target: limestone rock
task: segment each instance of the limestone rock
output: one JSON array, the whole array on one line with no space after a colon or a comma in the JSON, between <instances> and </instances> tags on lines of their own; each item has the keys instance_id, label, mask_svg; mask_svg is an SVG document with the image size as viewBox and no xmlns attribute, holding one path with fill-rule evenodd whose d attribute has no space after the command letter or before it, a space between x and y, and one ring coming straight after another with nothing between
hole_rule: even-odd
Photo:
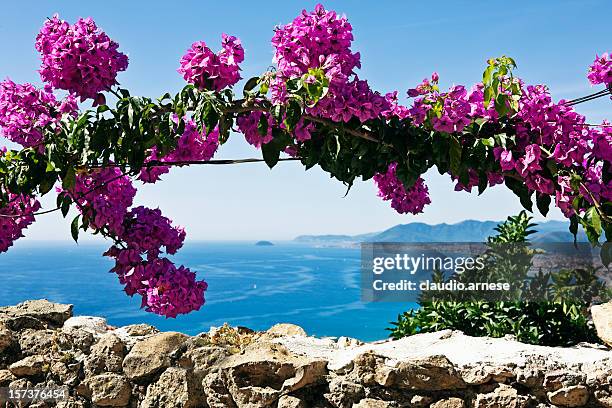
<instances>
[{"instance_id":1,"label":"limestone rock","mask_svg":"<svg viewBox=\"0 0 612 408\"><path fill-rule=\"evenodd\" d=\"M159 407L174 408L193 408L202 406L202 400L203 394L200 383L199 385L191 372L183 368L170 367L162 373L159 379L148 387L146 395L139 408L155 408Z\"/></svg>"},{"instance_id":2,"label":"limestone rock","mask_svg":"<svg viewBox=\"0 0 612 408\"><path fill-rule=\"evenodd\" d=\"M476 399L474 403L474 408L522 408L528 406L528 398L518 394L518 391L512 387L504 384L499 384L492 392L477 395Z\"/></svg>"},{"instance_id":3,"label":"limestone rock","mask_svg":"<svg viewBox=\"0 0 612 408\"><path fill-rule=\"evenodd\" d=\"M369 398L364 398L357 403L353 405L353 408L390 408L397 407L397 403L386 401L373 399Z\"/></svg>"},{"instance_id":4,"label":"limestone rock","mask_svg":"<svg viewBox=\"0 0 612 408\"><path fill-rule=\"evenodd\" d=\"M596 328L599 338L603 340L608 346L612 347L612 301L604 304L594 306L591 308L591 312L594 324Z\"/></svg>"},{"instance_id":5,"label":"limestone rock","mask_svg":"<svg viewBox=\"0 0 612 408\"><path fill-rule=\"evenodd\" d=\"M72 316L73 305L52 303L45 299L40 300L32 300L26 301L15 306L0 307L0 321L4 321L13 330L19 330L25 328L43 328L47 326L54 327L58 327L62 326L64 322Z\"/></svg>"},{"instance_id":6,"label":"limestone rock","mask_svg":"<svg viewBox=\"0 0 612 408\"><path fill-rule=\"evenodd\" d=\"M28 355L45 354L49 352L56 342L56 335L55 331L47 329L40 330L30 329L26 329L20 332L18 340L21 351L22 349L22 354L28 356Z\"/></svg>"},{"instance_id":7,"label":"limestone rock","mask_svg":"<svg viewBox=\"0 0 612 408\"><path fill-rule=\"evenodd\" d=\"M82 353L88 354L90 353L90 349L95 340L94 333L87 328L75 327L64 327L58 334L58 342L61 348L65 350L76 350Z\"/></svg>"},{"instance_id":8,"label":"limestone rock","mask_svg":"<svg viewBox=\"0 0 612 408\"><path fill-rule=\"evenodd\" d=\"M350 407L362 400L365 396L365 389L363 385L342 379L343 378L334 378L329 383L329 393L324 395L328 402L335 407Z\"/></svg>"},{"instance_id":9,"label":"limestone rock","mask_svg":"<svg viewBox=\"0 0 612 408\"><path fill-rule=\"evenodd\" d=\"M181 357L179 364L182 367L192 369L197 376L204 378L208 373L212 369L231 354L226 348L215 346L202 346L204 347L189 348Z\"/></svg>"},{"instance_id":10,"label":"limestone rock","mask_svg":"<svg viewBox=\"0 0 612 408\"><path fill-rule=\"evenodd\" d=\"M428 396L415 395L411 398L410 403L410 407L421 408L427 407L431 404L432 398Z\"/></svg>"},{"instance_id":11,"label":"limestone rock","mask_svg":"<svg viewBox=\"0 0 612 408\"><path fill-rule=\"evenodd\" d=\"M129 381L123 376L116 374L101 374L87 379L86 384L93 403L101 407L124 407L128 405L131 395L131 387Z\"/></svg>"},{"instance_id":12,"label":"limestone rock","mask_svg":"<svg viewBox=\"0 0 612 408\"><path fill-rule=\"evenodd\" d=\"M280 397L278 401L277 408L306 408L307 406L304 402L304 401L296 397L288 395L284 395Z\"/></svg>"},{"instance_id":13,"label":"limestone rock","mask_svg":"<svg viewBox=\"0 0 612 408\"><path fill-rule=\"evenodd\" d=\"M15 336L14 338L13 332L0 322L0 354L14 345L15 341Z\"/></svg>"},{"instance_id":14,"label":"limestone rock","mask_svg":"<svg viewBox=\"0 0 612 408\"><path fill-rule=\"evenodd\" d=\"M10 365L9 369L12 374L17 377L34 377L43 375L49 367L44 357L39 355L30 356L16 362Z\"/></svg>"},{"instance_id":15,"label":"limestone rock","mask_svg":"<svg viewBox=\"0 0 612 408\"><path fill-rule=\"evenodd\" d=\"M464 408L465 404L463 400L459 398L451 397L453 398L443 399L438 401L434 403L429 407L431 408Z\"/></svg>"},{"instance_id":16,"label":"limestone rock","mask_svg":"<svg viewBox=\"0 0 612 408\"><path fill-rule=\"evenodd\" d=\"M82 363L77 361L57 361L51 364L50 370L52 375L52 378L57 380L61 384L71 387L77 385L80 380L80 374ZM66 357L64 360L68 360Z\"/></svg>"},{"instance_id":17,"label":"limestone rock","mask_svg":"<svg viewBox=\"0 0 612 408\"><path fill-rule=\"evenodd\" d=\"M548 395L550 402L556 405L564 407L581 407L587 404L589 397L589 392L586 386L578 385L574 386L566 387L550 393Z\"/></svg>"},{"instance_id":18,"label":"limestone rock","mask_svg":"<svg viewBox=\"0 0 612 408\"><path fill-rule=\"evenodd\" d=\"M564 387L582 384L585 382L585 376L584 374L568 370L554 370L545 374L543 384L544 388L548 391L556 391Z\"/></svg>"},{"instance_id":19,"label":"limestone rock","mask_svg":"<svg viewBox=\"0 0 612 408\"><path fill-rule=\"evenodd\" d=\"M437 390L451 390L464 388L467 386L460 375L455 369L454 365L445 356L432 356L425 359L412 361L402 362L397 366L395 383L398 387L416 390L436 391Z\"/></svg>"},{"instance_id":20,"label":"limestone rock","mask_svg":"<svg viewBox=\"0 0 612 408\"><path fill-rule=\"evenodd\" d=\"M113 331L122 341L126 346L129 351L138 341L139 341L152 336L159 333L159 330L153 326L146 324L135 324L121 327Z\"/></svg>"},{"instance_id":21,"label":"limestone rock","mask_svg":"<svg viewBox=\"0 0 612 408\"><path fill-rule=\"evenodd\" d=\"M275 336L299 336L303 337L307 336L307 335L304 329L294 324L286 323L280 323L276 324L266 331L267 333Z\"/></svg>"},{"instance_id":22,"label":"limestone rock","mask_svg":"<svg viewBox=\"0 0 612 408\"><path fill-rule=\"evenodd\" d=\"M606 392L602 390L597 390L594 394L595 400L604 408L612 408L612 392Z\"/></svg>"},{"instance_id":23,"label":"limestone rock","mask_svg":"<svg viewBox=\"0 0 612 408\"><path fill-rule=\"evenodd\" d=\"M291 354L281 345L261 341L248 346L243 353L230 356L222 362L221 367L226 373L225 378L225 385L237 405L241 407L253 407L266 406L277 400L282 392L292 392L302 388L322 381L327 371L325 361L318 360Z\"/></svg>"},{"instance_id":24,"label":"limestone rock","mask_svg":"<svg viewBox=\"0 0 612 408\"><path fill-rule=\"evenodd\" d=\"M207 405L211 408L236 408L236 404L234 401L226 384L226 379L224 373L221 371L215 371L207 375L204 379L202 383L204 390Z\"/></svg>"},{"instance_id":25,"label":"limestone rock","mask_svg":"<svg viewBox=\"0 0 612 408\"><path fill-rule=\"evenodd\" d=\"M85 408L85 404L83 402L71 397L68 398L63 400L58 401L56 407L57 408Z\"/></svg>"},{"instance_id":26,"label":"limestone rock","mask_svg":"<svg viewBox=\"0 0 612 408\"><path fill-rule=\"evenodd\" d=\"M122 363L126 353L126 348L120 338L111 332L103 335L99 338L98 342L93 345L89 355L85 360L85 370L89 375L98 374L105 372L111 372L120 373L122 370Z\"/></svg>"},{"instance_id":27,"label":"limestone rock","mask_svg":"<svg viewBox=\"0 0 612 408\"><path fill-rule=\"evenodd\" d=\"M79 329L89 332L93 334L101 334L107 332L108 325L106 319L100 317L86 316L76 316L70 318L64 322L62 329L64 330Z\"/></svg>"},{"instance_id":28,"label":"limestone rock","mask_svg":"<svg viewBox=\"0 0 612 408\"><path fill-rule=\"evenodd\" d=\"M6 369L2 369L1 371L0 369L0 387L4 387L6 386L15 379L15 378L10 371Z\"/></svg>"},{"instance_id":29,"label":"limestone rock","mask_svg":"<svg viewBox=\"0 0 612 408\"><path fill-rule=\"evenodd\" d=\"M171 365L170 354L177 350L186 340L189 337L179 332L165 332L145 339L135 344L123 361L123 370L127 377L135 381L143 381L155 375Z\"/></svg>"}]
</instances>

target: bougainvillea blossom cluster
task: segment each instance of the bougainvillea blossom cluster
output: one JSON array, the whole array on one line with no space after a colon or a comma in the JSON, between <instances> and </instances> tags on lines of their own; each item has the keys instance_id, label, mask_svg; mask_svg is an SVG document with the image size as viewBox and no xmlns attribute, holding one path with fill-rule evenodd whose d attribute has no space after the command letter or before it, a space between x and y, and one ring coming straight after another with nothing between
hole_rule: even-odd
<instances>
[{"instance_id":1,"label":"bougainvillea blossom cluster","mask_svg":"<svg viewBox=\"0 0 612 408\"><path fill-rule=\"evenodd\" d=\"M183 228L172 226L171 220L163 216L159 209L151 209L141 206L131 209L127 215L124 222L124 232L121 236L122 241L126 244L129 249L134 249L146 255L148 259L157 258L161 252L162 247L165 247L165 252L169 254L175 254L182 246L186 235Z\"/></svg>"},{"instance_id":2,"label":"bougainvillea blossom cluster","mask_svg":"<svg viewBox=\"0 0 612 408\"><path fill-rule=\"evenodd\" d=\"M239 39L233 36L223 34L222 39L222 49L216 54L202 41L194 42L180 61L180 67L178 71L188 83L194 84L197 88L204 89L210 89L218 91L233 85L241 79L239 64L244 61L244 50Z\"/></svg>"},{"instance_id":3,"label":"bougainvillea blossom cluster","mask_svg":"<svg viewBox=\"0 0 612 408\"><path fill-rule=\"evenodd\" d=\"M597 56L593 63L589 68L589 71L587 76L591 84L595 85L600 84L604 84L608 86L612 85L612 54L608 53L605 53L600 56Z\"/></svg>"},{"instance_id":4,"label":"bougainvillea blossom cluster","mask_svg":"<svg viewBox=\"0 0 612 408\"><path fill-rule=\"evenodd\" d=\"M190 119L185 119L185 129L178 139L176 148L168 154L162 157L156 147L152 148L146 160L146 163L157 162L179 162L202 161L209 160L213 157L217 150L219 145L219 130L217 126L210 133L203 132L199 132L195 123ZM140 180L146 183L153 183L160 180L160 176L169 172L171 167L162 165L157 165L143 168L139 176Z\"/></svg>"},{"instance_id":5,"label":"bougainvillea blossom cluster","mask_svg":"<svg viewBox=\"0 0 612 408\"><path fill-rule=\"evenodd\" d=\"M99 92L107 91L117 83L116 79L118 72L126 70L128 65L128 56L118 51L118 44L110 39L107 34L100 30L91 18L79 19L73 26L55 15L44 23L36 39L35 47L41 55L40 75L43 81L58 89L63 89L78 96L83 100L89 98L95 98Z\"/></svg>"},{"instance_id":6,"label":"bougainvillea blossom cluster","mask_svg":"<svg viewBox=\"0 0 612 408\"><path fill-rule=\"evenodd\" d=\"M8 204L4 207L0 209L0 252L5 252L12 246L15 241L23 236L23 230L25 229L35 221L34 213L41 208L40 204L35 198L22 195L17 195L10 193L8 195Z\"/></svg>"},{"instance_id":7,"label":"bougainvillea blossom cluster","mask_svg":"<svg viewBox=\"0 0 612 408\"><path fill-rule=\"evenodd\" d=\"M329 11L319 4L313 12L302 11L301 15L288 24L276 28L272 41L275 50L274 61L277 65L277 74L272 86L272 101L276 103L284 103L286 94L285 83L288 79L303 77L312 69L322 69L329 82L328 94L315 105L307 109L308 113L340 122L347 122L354 116L363 122L377 117L384 111L389 109L389 105L384 96L372 90L367 81L359 79L353 71L361 66L359 52L353 53L350 48L353 40L352 27L345 16L339 16L333 11Z\"/></svg>"},{"instance_id":8,"label":"bougainvillea blossom cluster","mask_svg":"<svg viewBox=\"0 0 612 408\"><path fill-rule=\"evenodd\" d=\"M131 296L138 294L142 299L142 307L151 312L169 317L173 317L199 309L204 303L204 292L207 288L206 282L196 280L196 275L184 266L177 267L173 262L166 258L160 258L161 253L174 254L182 247L186 234L182 227L174 227L169 219L161 214L160 210L140 206L130 210L124 221L122 232L118 238L122 244L113 246L104 254L115 259L115 267L111 270L116 273L127 294Z\"/></svg>"},{"instance_id":9,"label":"bougainvillea blossom cluster","mask_svg":"<svg viewBox=\"0 0 612 408\"><path fill-rule=\"evenodd\" d=\"M97 229L107 227L113 234L121 234L123 230L123 222L136 194L136 190L127 176L123 175L120 169L116 167L109 167L76 174L75 186L67 192L77 204L82 215L88 219L91 227Z\"/></svg>"},{"instance_id":10,"label":"bougainvillea blossom cluster","mask_svg":"<svg viewBox=\"0 0 612 408\"><path fill-rule=\"evenodd\" d=\"M411 188L406 189L404 185L397 177L396 173L397 167L397 163L391 163L386 173L379 173L374 176L374 180L379 189L379 196L386 201L391 201L391 206L399 213L403 214L407 213L416 214L421 213L426 205L431 203L428 193L428 189L422 178L419 178Z\"/></svg>"},{"instance_id":11,"label":"bougainvillea blossom cluster","mask_svg":"<svg viewBox=\"0 0 612 408\"><path fill-rule=\"evenodd\" d=\"M57 123L61 118L62 114L67 113L73 114L77 109L76 100L70 96L59 102L48 86L40 90L30 83L18 84L8 79L0 82L0 135L25 147L41 146L44 138L43 129L51 124Z\"/></svg>"}]
</instances>

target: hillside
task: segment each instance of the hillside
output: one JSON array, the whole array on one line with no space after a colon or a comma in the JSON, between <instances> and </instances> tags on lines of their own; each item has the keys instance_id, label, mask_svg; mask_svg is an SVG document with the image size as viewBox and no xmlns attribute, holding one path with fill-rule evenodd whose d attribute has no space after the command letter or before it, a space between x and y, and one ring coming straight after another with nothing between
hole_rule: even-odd
<instances>
[{"instance_id":1,"label":"hillside","mask_svg":"<svg viewBox=\"0 0 612 408\"><path fill-rule=\"evenodd\" d=\"M296 237L294 241L301 243L324 246L346 246L355 245L361 242L482 242L489 236L495 233L494 228L500 223L496 221L488 221L467 220L454 224L445 223L432 225L418 222L406 224L399 224L381 232L368 233L351 236L351 235L330 234L324 235L304 235ZM532 241L541 242L571 242L573 237L568 228L568 222L552 220L538 224L534 229L538 232L531 236ZM578 237L579 241L587 240L584 234L581 230Z\"/></svg>"}]
</instances>

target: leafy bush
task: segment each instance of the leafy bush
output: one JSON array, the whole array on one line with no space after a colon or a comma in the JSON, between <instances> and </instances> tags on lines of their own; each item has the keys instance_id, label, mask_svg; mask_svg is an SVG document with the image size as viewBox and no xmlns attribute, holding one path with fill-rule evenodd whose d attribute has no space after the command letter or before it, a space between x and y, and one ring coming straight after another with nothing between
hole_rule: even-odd
<instances>
[{"instance_id":1,"label":"leafy bush","mask_svg":"<svg viewBox=\"0 0 612 408\"><path fill-rule=\"evenodd\" d=\"M610 290L596 277L596 268L568 270L546 273L539 272L536 276L527 276L531 259L536 252L528 245L528 237L533 233L531 219L524 211L496 227L497 235L489 238L485 255L487 267L482 271L472 271L451 277L464 282L475 282L486 277L520 276L522 280L519 301L509 299L493 301L476 301L462 298L463 294L447 292L434 298L424 292L419 299L420 308L400 314L390 330L390 336L397 339L410 335L447 329L460 330L469 336L481 336L500 337L511 335L521 342L552 346L567 346L582 342L600 342L589 318L588 309L592 301L610 299ZM432 278L438 282L446 281L444 275L438 271ZM497 245L517 242L518 245Z\"/></svg>"}]
</instances>

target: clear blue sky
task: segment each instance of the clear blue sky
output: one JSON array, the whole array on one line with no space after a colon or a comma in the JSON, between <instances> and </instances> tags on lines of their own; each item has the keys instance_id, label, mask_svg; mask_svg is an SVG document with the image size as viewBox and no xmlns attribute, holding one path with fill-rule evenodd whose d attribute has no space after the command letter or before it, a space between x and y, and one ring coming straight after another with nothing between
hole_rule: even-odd
<instances>
[{"instance_id":1,"label":"clear blue sky","mask_svg":"<svg viewBox=\"0 0 612 408\"><path fill-rule=\"evenodd\" d=\"M375 2L327 1L324 5L348 16L354 28L354 49L361 52L363 67L359 75L380 91L400 90L402 94L434 71L439 72L443 87L456 83L470 85L478 81L487 58L504 54L514 57L519 65L518 75L530 83L548 83L555 98L571 98L593 92L584 74L596 53L610 50L612 2L605 0L548 1L421 1L379 1ZM359 233L385 229L398 223L420 221L429 223L456 222L466 218L499 220L520 210L519 202L503 186L487 191L482 197L454 192L448 179L431 172L426 177L433 203L419 216L399 215L377 197L372 182L358 183L345 199L345 187L315 168L307 172L297 163L281 163L272 172L263 164L176 169L160 183L139 189L137 202L160 208L178 223L187 227L188 239L289 239L299 234L322 233ZM223 32L240 36L246 49L243 77L247 78L265 70L272 58L271 38L274 25L290 22L304 7L311 10L316 3L308 1L223 2L219 1L147 2L110 0L103 2L64 1L60 2L13 1L4 3L0 23L0 78L9 77L18 82L40 82L37 72L38 56L33 46L35 36L44 19L56 12L72 23L77 18L91 16L130 56L130 67L118 80L136 94L155 96L179 90L185 84L176 72L179 58L194 40L204 40L216 50ZM29 239L69 239L69 222L54 214L43 217L26 232ZM218 153L217 158L255 157L260 153L247 145L239 134L234 136ZM612 105L608 99L578 106L591 122L611 117ZM54 197L44 201L52 207ZM562 218L555 210L550 217Z\"/></svg>"}]
</instances>

